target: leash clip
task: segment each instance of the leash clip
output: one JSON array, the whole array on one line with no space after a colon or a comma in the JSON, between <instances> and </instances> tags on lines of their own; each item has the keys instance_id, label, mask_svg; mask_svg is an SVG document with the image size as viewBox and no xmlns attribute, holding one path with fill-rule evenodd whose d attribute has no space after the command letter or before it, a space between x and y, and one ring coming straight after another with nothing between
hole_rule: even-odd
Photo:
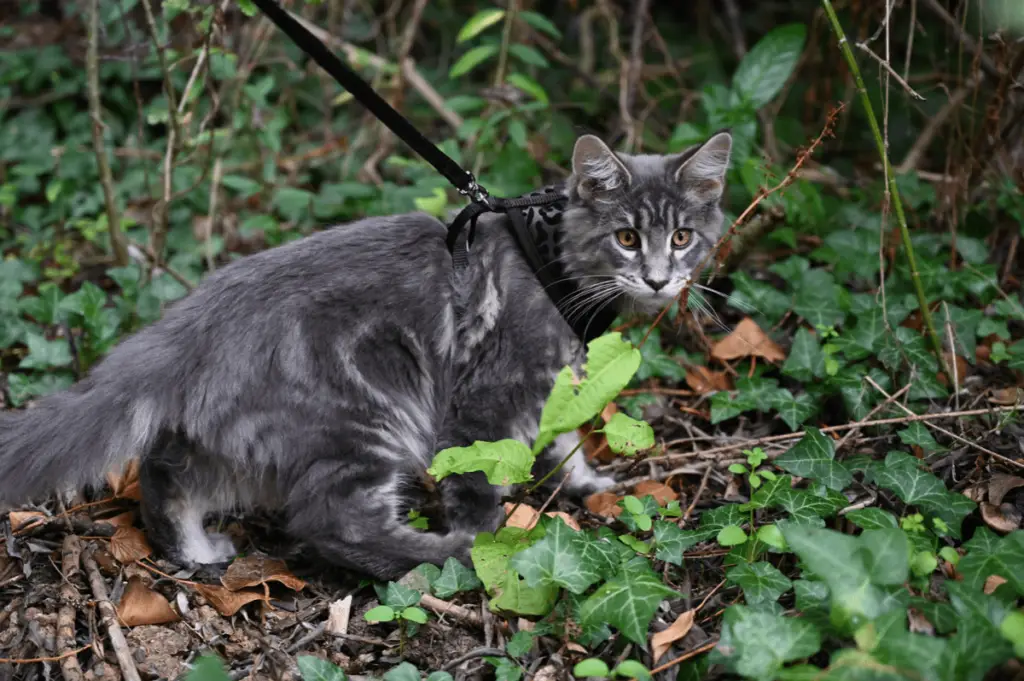
<instances>
[{"instance_id":1,"label":"leash clip","mask_svg":"<svg viewBox=\"0 0 1024 681\"><path fill-rule=\"evenodd\" d=\"M458 192L463 195L468 196L473 202L481 204L492 210L494 209L494 205L489 194L485 188L478 184L475 178L471 176L465 188L458 188Z\"/></svg>"}]
</instances>

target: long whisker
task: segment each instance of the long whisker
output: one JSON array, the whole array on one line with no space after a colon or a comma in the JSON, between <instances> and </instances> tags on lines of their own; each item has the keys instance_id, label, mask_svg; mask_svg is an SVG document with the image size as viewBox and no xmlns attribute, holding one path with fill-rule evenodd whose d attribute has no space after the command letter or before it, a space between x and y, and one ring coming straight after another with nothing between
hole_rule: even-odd
<instances>
[{"instance_id":1,"label":"long whisker","mask_svg":"<svg viewBox=\"0 0 1024 681\"><path fill-rule=\"evenodd\" d=\"M580 315L585 313L590 310L597 304L601 303L610 296L618 295L621 291L617 285L604 287L590 291L589 295L582 297L568 309L564 313L566 318L570 323Z\"/></svg>"},{"instance_id":2,"label":"long whisker","mask_svg":"<svg viewBox=\"0 0 1024 681\"><path fill-rule=\"evenodd\" d=\"M584 336L586 336L589 330L589 326L603 309L614 301L624 293L623 291L619 291L595 309L594 310L584 329Z\"/></svg>"},{"instance_id":3,"label":"long whisker","mask_svg":"<svg viewBox=\"0 0 1024 681\"><path fill-rule=\"evenodd\" d=\"M747 313L755 312L762 315L762 311L754 305L744 300L735 298L732 294L726 294L713 288L694 283L693 286L701 290L718 296L725 299L731 305Z\"/></svg>"}]
</instances>

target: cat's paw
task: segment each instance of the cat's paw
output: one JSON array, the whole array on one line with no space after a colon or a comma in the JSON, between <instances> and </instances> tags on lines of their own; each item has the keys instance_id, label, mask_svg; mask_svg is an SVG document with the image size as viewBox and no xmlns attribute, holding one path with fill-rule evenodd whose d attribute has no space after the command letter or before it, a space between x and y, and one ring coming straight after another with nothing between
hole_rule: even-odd
<instances>
[{"instance_id":1,"label":"cat's paw","mask_svg":"<svg viewBox=\"0 0 1024 681\"><path fill-rule=\"evenodd\" d=\"M205 565L226 563L231 561L238 553L230 537L224 534L216 533L204 533L204 537L193 537L194 541L187 542L179 551L182 561L192 565Z\"/></svg>"},{"instance_id":2,"label":"cat's paw","mask_svg":"<svg viewBox=\"0 0 1024 681\"><path fill-rule=\"evenodd\" d=\"M576 497L583 498L606 490L618 483L614 476L599 474L588 466L575 468L569 475L565 485L566 491Z\"/></svg>"}]
</instances>

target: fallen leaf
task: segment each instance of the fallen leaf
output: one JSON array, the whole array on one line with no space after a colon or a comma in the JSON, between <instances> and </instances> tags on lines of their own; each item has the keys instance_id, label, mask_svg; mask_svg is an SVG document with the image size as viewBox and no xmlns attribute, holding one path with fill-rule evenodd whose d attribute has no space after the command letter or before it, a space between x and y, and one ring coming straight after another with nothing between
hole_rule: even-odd
<instances>
[{"instance_id":1,"label":"fallen leaf","mask_svg":"<svg viewBox=\"0 0 1024 681\"><path fill-rule=\"evenodd\" d=\"M1002 503L1007 493L1016 488L1024 487L1024 478L1005 474L995 474L988 485L988 500L993 504L998 505Z\"/></svg>"},{"instance_id":2,"label":"fallen leaf","mask_svg":"<svg viewBox=\"0 0 1024 681\"><path fill-rule=\"evenodd\" d=\"M509 526L528 530L533 528L537 523L539 516L538 511L526 504L520 504L505 524ZM571 528L578 531L581 529L577 521L571 516L564 512L556 511L554 512L546 512L545 515L551 517L559 517ZM504 507L506 514L510 512L515 508L515 504L508 502Z\"/></svg>"},{"instance_id":3,"label":"fallen leaf","mask_svg":"<svg viewBox=\"0 0 1024 681\"><path fill-rule=\"evenodd\" d=\"M574 530L578 531L582 530L577 520L567 513L559 511L545 513L546 516L551 517L560 517L565 523L565 524Z\"/></svg>"},{"instance_id":4,"label":"fallen leaf","mask_svg":"<svg viewBox=\"0 0 1024 681\"><path fill-rule=\"evenodd\" d=\"M665 506L671 501L678 500L678 495L673 489L662 483L654 481L642 481L635 486L633 491L636 497L642 498L650 493L660 506Z\"/></svg>"},{"instance_id":5,"label":"fallen leaf","mask_svg":"<svg viewBox=\"0 0 1024 681\"><path fill-rule=\"evenodd\" d=\"M581 654L585 654L588 652L586 648L579 644L570 641L565 644L567 649Z\"/></svg>"},{"instance_id":6,"label":"fallen leaf","mask_svg":"<svg viewBox=\"0 0 1024 681\"><path fill-rule=\"evenodd\" d=\"M601 416L602 420L606 423L618 412L618 408L616 402L610 402L602 409Z\"/></svg>"},{"instance_id":7,"label":"fallen leaf","mask_svg":"<svg viewBox=\"0 0 1024 681\"><path fill-rule=\"evenodd\" d=\"M152 590L138 577L132 577L128 582L121 600L116 609L118 617L125 626L131 627L143 625L158 625L177 621L180 617L171 607L167 599L161 594Z\"/></svg>"},{"instance_id":8,"label":"fallen leaf","mask_svg":"<svg viewBox=\"0 0 1024 681\"><path fill-rule=\"evenodd\" d=\"M945 362L952 372L953 366L952 362L955 361L956 374L957 382L962 386L964 379L970 374L970 366L964 358L959 355L954 356L947 352L944 355ZM944 372L939 372L937 376L941 382L948 386L952 384L952 376L947 377Z\"/></svg>"},{"instance_id":9,"label":"fallen leaf","mask_svg":"<svg viewBox=\"0 0 1024 681\"><path fill-rule=\"evenodd\" d=\"M988 595L990 595L1003 584L1007 582L1006 578L996 575L990 575L986 580L983 587L983 592Z\"/></svg>"},{"instance_id":10,"label":"fallen leaf","mask_svg":"<svg viewBox=\"0 0 1024 681\"><path fill-rule=\"evenodd\" d=\"M692 628L694 621L695 611L691 610L681 614L668 628L652 635L651 640L653 661L657 663L660 658L667 652L673 643L683 638Z\"/></svg>"},{"instance_id":11,"label":"fallen leaf","mask_svg":"<svg viewBox=\"0 0 1024 681\"><path fill-rule=\"evenodd\" d=\"M989 527L1003 534L1007 534L1017 529L1019 525L1018 519L1014 518L1009 518L1004 514L999 506L984 501L980 506L982 518Z\"/></svg>"},{"instance_id":12,"label":"fallen leaf","mask_svg":"<svg viewBox=\"0 0 1024 681\"><path fill-rule=\"evenodd\" d=\"M1004 406L1011 406L1017 404L1024 396L1020 388L1012 386L998 389L992 389L988 401L993 404Z\"/></svg>"},{"instance_id":13,"label":"fallen leaf","mask_svg":"<svg viewBox=\"0 0 1024 681\"><path fill-rule=\"evenodd\" d=\"M732 390L732 383L727 373L723 372L715 371L703 366L694 366L687 369L686 374L686 383L693 390L699 394L706 394L721 391Z\"/></svg>"},{"instance_id":14,"label":"fallen leaf","mask_svg":"<svg viewBox=\"0 0 1024 681\"><path fill-rule=\"evenodd\" d=\"M909 608L907 613L908 617L908 629L913 633L922 634L930 636L934 636L935 632L933 624L925 617L923 613L913 608Z\"/></svg>"},{"instance_id":15,"label":"fallen leaf","mask_svg":"<svg viewBox=\"0 0 1024 681\"><path fill-rule=\"evenodd\" d=\"M751 357L760 357L770 362L784 361L786 357L785 353L775 342L771 340L757 324L749 317L743 319L737 326L734 331L714 345L711 353L712 357L721 361Z\"/></svg>"},{"instance_id":16,"label":"fallen leaf","mask_svg":"<svg viewBox=\"0 0 1024 681\"><path fill-rule=\"evenodd\" d=\"M113 556L123 565L129 565L150 555L152 550L142 531L134 527L119 527L110 540L110 550Z\"/></svg>"},{"instance_id":17,"label":"fallen leaf","mask_svg":"<svg viewBox=\"0 0 1024 681\"><path fill-rule=\"evenodd\" d=\"M234 615L242 607L249 603L257 601L266 601L268 597L262 593L248 590L238 591L233 591L221 586L196 583L192 585L208 602L217 612L226 617Z\"/></svg>"},{"instance_id":18,"label":"fallen leaf","mask_svg":"<svg viewBox=\"0 0 1024 681\"><path fill-rule=\"evenodd\" d=\"M577 435L583 443L582 447L585 457L589 461L604 464L610 463L618 457L607 445L607 441L603 433L591 434L593 427L589 424L585 424L577 429Z\"/></svg>"},{"instance_id":19,"label":"fallen leaf","mask_svg":"<svg viewBox=\"0 0 1024 681\"><path fill-rule=\"evenodd\" d=\"M990 361L991 353L991 348L985 344L980 343L976 346L975 355L977 361L986 362Z\"/></svg>"},{"instance_id":20,"label":"fallen leaf","mask_svg":"<svg viewBox=\"0 0 1024 681\"><path fill-rule=\"evenodd\" d=\"M113 493L114 498L120 498L138 501L142 501L139 477L139 464L137 459L133 459L123 466L121 471L111 471L107 473L106 479Z\"/></svg>"},{"instance_id":21,"label":"fallen leaf","mask_svg":"<svg viewBox=\"0 0 1024 681\"><path fill-rule=\"evenodd\" d=\"M305 588L306 583L292 574L282 560L253 555L236 559L227 569L221 579L223 586L232 591L238 591L245 588L266 584L268 582L275 581L295 591L299 591Z\"/></svg>"},{"instance_id":22,"label":"fallen leaf","mask_svg":"<svg viewBox=\"0 0 1024 681\"><path fill-rule=\"evenodd\" d=\"M585 499L585 506L590 512L600 516L616 518L621 514L622 508L617 504L621 497L611 492L600 492L590 496Z\"/></svg>"},{"instance_id":23,"label":"fallen leaf","mask_svg":"<svg viewBox=\"0 0 1024 681\"><path fill-rule=\"evenodd\" d=\"M9 520L12 531L17 532L24 531L42 524L46 522L47 517L44 513L35 511L11 511L9 514Z\"/></svg>"},{"instance_id":24,"label":"fallen leaf","mask_svg":"<svg viewBox=\"0 0 1024 681\"><path fill-rule=\"evenodd\" d=\"M134 511L125 511L125 512L106 518L95 519L98 524L106 524L115 528L130 527L134 524Z\"/></svg>"}]
</instances>

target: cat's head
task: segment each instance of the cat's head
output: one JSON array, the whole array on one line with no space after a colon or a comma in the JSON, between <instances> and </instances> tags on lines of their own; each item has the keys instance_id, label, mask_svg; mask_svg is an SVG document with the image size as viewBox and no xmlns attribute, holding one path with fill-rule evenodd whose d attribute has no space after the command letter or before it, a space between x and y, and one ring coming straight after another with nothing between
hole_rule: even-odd
<instances>
[{"instance_id":1,"label":"cat's head","mask_svg":"<svg viewBox=\"0 0 1024 681\"><path fill-rule=\"evenodd\" d=\"M589 134L577 139L572 158L572 175L567 183L571 203L563 222L565 244L563 257L567 275L575 278L581 290L592 290L594 297L610 301L615 293L619 309L649 312L659 309L677 296L690 279L697 277L695 270L722 234L723 216L720 207L733 140L728 132L720 132L702 144L673 155L627 155L614 152L598 138Z\"/></svg>"}]
</instances>

